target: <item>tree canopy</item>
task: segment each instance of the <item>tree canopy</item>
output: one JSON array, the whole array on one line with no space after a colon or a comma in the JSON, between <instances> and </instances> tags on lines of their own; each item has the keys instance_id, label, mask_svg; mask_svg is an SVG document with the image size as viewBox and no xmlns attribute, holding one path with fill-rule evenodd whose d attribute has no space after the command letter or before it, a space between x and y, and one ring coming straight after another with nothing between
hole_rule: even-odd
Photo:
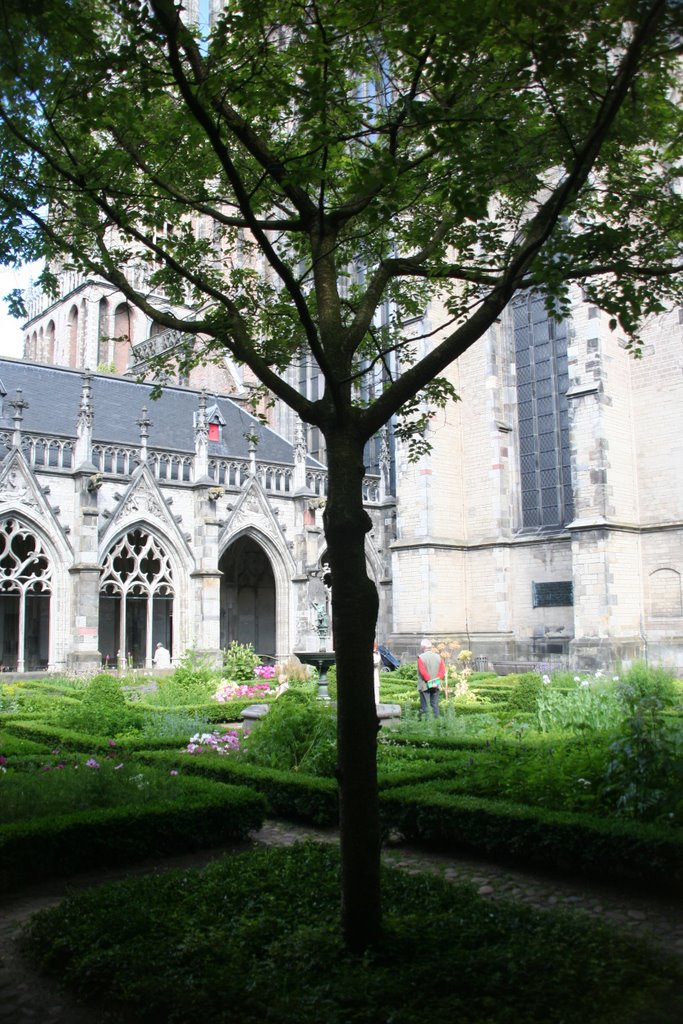
<instances>
[{"instance_id":1,"label":"tree canopy","mask_svg":"<svg viewBox=\"0 0 683 1024\"><path fill-rule=\"evenodd\" d=\"M226 348L307 419L311 412L280 376L302 345L310 348L327 382L326 402L381 365L386 388L376 404L358 414L367 437L452 361L518 287L541 287L561 309L573 279L633 337L644 314L658 310L671 294L672 275L680 266L680 120L675 79L680 5L663 2L551 3L488 2L414 5L404 2L230 2L218 7L210 34L187 20L174 0L41 0L29 6L8 0L1 33L0 154L0 261L41 256L106 276L159 322L205 336L203 350ZM407 318L421 314L437 290L446 300L451 322L423 367L415 365L400 329ZM196 312L181 320L149 305L149 288L136 290L126 269L146 261L153 285Z\"/></svg>"},{"instance_id":2,"label":"tree canopy","mask_svg":"<svg viewBox=\"0 0 683 1024\"><path fill-rule=\"evenodd\" d=\"M187 363L227 351L327 439L330 491L324 519L331 563L339 688L339 734L346 928L350 943L360 949L379 931L377 790L372 784L375 730L371 652L377 600L363 567L362 445L395 414L414 416L421 398L445 403L453 392L438 375L486 332L518 289L538 288L553 311L563 311L573 281L637 344L642 318L680 299L681 242L679 64L683 5L672 0L450 0L232 0L211 6L211 26L202 26L172 0L5 0L0 25L0 263L47 257L43 287L53 287L56 266L101 274L155 321L197 340L182 353ZM325 381L322 396L311 401L289 384L283 371L304 350L313 356ZM436 335L406 337L405 322L420 318L436 296L445 312ZM353 860L360 836L368 851Z\"/></svg>"}]
</instances>

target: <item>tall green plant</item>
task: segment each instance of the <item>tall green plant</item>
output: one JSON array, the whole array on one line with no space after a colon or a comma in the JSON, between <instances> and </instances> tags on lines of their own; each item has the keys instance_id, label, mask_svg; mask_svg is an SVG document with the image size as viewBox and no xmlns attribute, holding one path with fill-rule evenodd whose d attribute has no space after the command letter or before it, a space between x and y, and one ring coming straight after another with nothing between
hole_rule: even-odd
<instances>
[{"instance_id":1,"label":"tall green plant","mask_svg":"<svg viewBox=\"0 0 683 1024\"><path fill-rule=\"evenodd\" d=\"M610 683L576 687L568 691L557 690L551 686L543 687L537 701L535 715L539 730L543 732L568 731L575 733L590 732L608 732L618 728L623 721L626 714L626 708L615 685Z\"/></svg>"},{"instance_id":2,"label":"tall green plant","mask_svg":"<svg viewBox=\"0 0 683 1024\"><path fill-rule=\"evenodd\" d=\"M237 641L233 640L227 649L223 651L223 671L229 681L246 682L254 683L255 675L254 669L260 664L260 658L251 644L242 644Z\"/></svg>"},{"instance_id":3,"label":"tall green plant","mask_svg":"<svg viewBox=\"0 0 683 1024\"><path fill-rule=\"evenodd\" d=\"M271 705L267 714L247 736L241 748L241 755L251 762L269 767L329 776L334 773L336 762L336 724L333 706L300 692L287 692Z\"/></svg>"},{"instance_id":4,"label":"tall green plant","mask_svg":"<svg viewBox=\"0 0 683 1024\"><path fill-rule=\"evenodd\" d=\"M643 696L630 706L630 713L625 717L620 732L610 747L610 757L602 781L601 795L620 815L645 820L656 819L665 815L669 823L683 825L683 727L680 721L667 721L664 716L662 703L656 696Z\"/></svg>"}]
</instances>

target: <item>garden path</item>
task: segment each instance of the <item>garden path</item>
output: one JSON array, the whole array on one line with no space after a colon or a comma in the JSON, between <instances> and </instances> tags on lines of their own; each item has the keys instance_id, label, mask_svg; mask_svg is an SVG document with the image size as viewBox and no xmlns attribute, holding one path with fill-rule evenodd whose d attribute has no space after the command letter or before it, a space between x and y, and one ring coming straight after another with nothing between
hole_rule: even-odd
<instances>
[{"instance_id":1,"label":"garden path","mask_svg":"<svg viewBox=\"0 0 683 1024\"><path fill-rule=\"evenodd\" d=\"M433 853L400 843L388 845L383 856L387 863L412 872L430 871L449 879L473 883L482 896L489 899L509 898L542 909L562 907L604 920L616 929L648 940L677 957L683 966L683 905L614 886L557 877L547 873L528 871L467 856ZM199 867L228 851L248 849L253 844L246 842L196 853L146 861L133 866L84 873L67 880L61 879L29 886L10 896L0 897L0 1023L15 1024L107 1024L106 1006L80 1004L60 989L57 982L38 973L22 958L17 941L20 928L34 912L58 903L67 890L174 867ZM282 822L268 821L253 837L253 842L270 845L288 845L307 837L335 842L337 836L335 830L317 830Z\"/></svg>"}]
</instances>

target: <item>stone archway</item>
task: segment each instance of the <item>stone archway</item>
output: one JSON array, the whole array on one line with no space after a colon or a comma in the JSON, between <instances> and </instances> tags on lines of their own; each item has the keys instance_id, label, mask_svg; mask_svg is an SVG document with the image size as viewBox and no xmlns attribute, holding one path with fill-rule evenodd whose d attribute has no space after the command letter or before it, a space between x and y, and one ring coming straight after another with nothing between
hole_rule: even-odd
<instances>
[{"instance_id":1,"label":"stone archway","mask_svg":"<svg viewBox=\"0 0 683 1024\"><path fill-rule=\"evenodd\" d=\"M272 565L264 549L249 535L241 535L226 549L219 562L219 568L222 573L220 606L221 628L220 644L224 650L233 641L252 645L257 653L265 658L274 657L276 653L276 586Z\"/></svg>"}]
</instances>

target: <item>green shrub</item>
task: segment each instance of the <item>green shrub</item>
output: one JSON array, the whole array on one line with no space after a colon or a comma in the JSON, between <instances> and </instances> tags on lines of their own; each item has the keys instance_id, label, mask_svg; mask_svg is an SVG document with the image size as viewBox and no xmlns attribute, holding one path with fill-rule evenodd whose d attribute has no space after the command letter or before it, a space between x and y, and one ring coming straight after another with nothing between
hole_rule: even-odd
<instances>
[{"instance_id":1,"label":"green shrub","mask_svg":"<svg viewBox=\"0 0 683 1024\"><path fill-rule=\"evenodd\" d=\"M540 674L533 672L519 674L513 689L508 699L508 706L510 710L532 713L536 711L537 703L543 687L543 683Z\"/></svg>"},{"instance_id":2,"label":"green shrub","mask_svg":"<svg viewBox=\"0 0 683 1024\"><path fill-rule=\"evenodd\" d=\"M169 675L159 678L155 690L144 695L144 703L154 706L168 708L185 705L200 704L206 704L217 690L218 680L213 674L200 673L195 676L180 666L175 672Z\"/></svg>"},{"instance_id":3,"label":"green shrub","mask_svg":"<svg viewBox=\"0 0 683 1024\"><path fill-rule=\"evenodd\" d=\"M338 793L336 780L294 771L263 767L236 757L207 752L197 755L165 751L139 752L136 757L146 763L178 769L184 774L200 775L214 780L251 787L264 796L267 802L269 816L304 822L319 826L332 826L338 824Z\"/></svg>"},{"instance_id":4,"label":"green shrub","mask_svg":"<svg viewBox=\"0 0 683 1024\"><path fill-rule=\"evenodd\" d=\"M169 679L181 690L190 691L192 687L203 684L208 687L217 680L220 674L207 657L200 655L195 649L191 648L185 652L172 674L158 681L157 686Z\"/></svg>"},{"instance_id":5,"label":"green shrub","mask_svg":"<svg viewBox=\"0 0 683 1024\"><path fill-rule=\"evenodd\" d=\"M334 771L336 760L336 722L334 710L330 705L294 691L287 691L270 706L268 714L260 720L245 739L241 749L241 755L253 763L273 768L301 771L315 775L331 775Z\"/></svg>"},{"instance_id":6,"label":"green shrub","mask_svg":"<svg viewBox=\"0 0 683 1024\"><path fill-rule=\"evenodd\" d=\"M663 821L670 825L683 826L683 725L678 721L668 721L663 717L661 701L655 696L644 696L631 708L631 712L624 720L619 734L611 745L609 758L602 781L601 796L605 803L619 815L640 820Z\"/></svg>"},{"instance_id":7,"label":"green shrub","mask_svg":"<svg viewBox=\"0 0 683 1024\"><path fill-rule=\"evenodd\" d=\"M223 651L223 672L230 681L253 683L255 679L255 669L260 663L259 655L254 650L252 644L241 644L236 641L232 641L227 649Z\"/></svg>"},{"instance_id":8,"label":"green shrub","mask_svg":"<svg viewBox=\"0 0 683 1024\"><path fill-rule=\"evenodd\" d=\"M189 779L175 778L180 785L172 799L162 799L139 806L117 806L46 817L0 826L0 891L11 890L17 883L57 876L108 865L134 862L148 857L208 848L229 840L244 838L251 830L261 828L265 815L265 799L248 788L213 783L209 780Z\"/></svg>"},{"instance_id":9,"label":"green shrub","mask_svg":"<svg viewBox=\"0 0 683 1024\"><path fill-rule=\"evenodd\" d=\"M670 894L683 892L683 828L671 829L656 824L636 823L579 813L541 808L500 800L462 795L458 782L432 780L428 783L381 791L380 798L385 830L396 829L409 841L419 841L446 849L469 849L486 856L512 858L526 864L535 864L606 881L624 880Z\"/></svg>"},{"instance_id":10,"label":"green shrub","mask_svg":"<svg viewBox=\"0 0 683 1024\"><path fill-rule=\"evenodd\" d=\"M73 728L83 732L112 737L139 723L140 716L126 700L122 683L118 678L107 674L100 674L92 677L79 703L68 710L66 715L60 714L60 722L67 722Z\"/></svg>"},{"instance_id":11,"label":"green shrub","mask_svg":"<svg viewBox=\"0 0 683 1024\"><path fill-rule=\"evenodd\" d=\"M43 743L14 735L10 732L4 729L0 729L0 755L42 753L49 751L49 744Z\"/></svg>"},{"instance_id":12,"label":"green shrub","mask_svg":"<svg viewBox=\"0 0 683 1024\"><path fill-rule=\"evenodd\" d=\"M669 707L677 703L679 698L674 673L661 666L648 666L642 662L635 662L621 677L624 699L633 707L637 705L642 698L654 698L660 702L663 707Z\"/></svg>"}]
</instances>

